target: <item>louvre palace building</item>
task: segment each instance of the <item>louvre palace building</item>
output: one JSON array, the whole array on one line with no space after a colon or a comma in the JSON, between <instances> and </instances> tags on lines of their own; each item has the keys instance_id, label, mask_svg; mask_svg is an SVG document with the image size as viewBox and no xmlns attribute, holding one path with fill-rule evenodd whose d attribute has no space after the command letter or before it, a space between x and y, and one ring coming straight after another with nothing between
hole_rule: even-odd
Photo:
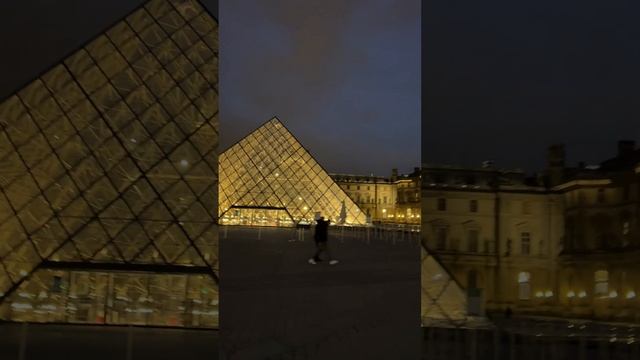
<instances>
[{"instance_id":1,"label":"louvre palace building","mask_svg":"<svg viewBox=\"0 0 640 360\"><path fill-rule=\"evenodd\" d=\"M546 172L529 178L522 171L498 169L490 164L476 168L424 165L422 177L422 238L426 248L434 255L466 292L469 314L503 312L508 308L518 315L536 315L637 322L640 302L637 296L640 286L640 152L633 141L619 141L616 156L595 165L566 166L564 145L556 145L549 148Z\"/></svg>"}]
</instances>

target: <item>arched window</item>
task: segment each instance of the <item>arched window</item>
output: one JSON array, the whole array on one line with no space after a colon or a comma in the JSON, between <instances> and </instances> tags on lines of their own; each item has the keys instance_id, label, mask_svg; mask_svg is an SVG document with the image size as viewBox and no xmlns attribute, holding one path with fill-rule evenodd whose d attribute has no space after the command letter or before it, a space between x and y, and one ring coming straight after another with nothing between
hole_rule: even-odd
<instances>
[{"instance_id":1,"label":"arched window","mask_svg":"<svg viewBox=\"0 0 640 360\"><path fill-rule=\"evenodd\" d=\"M520 272L518 275L518 298L521 300L526 300L530 299L530 295L531 289L530 284L531 276L529 272Z\"/></svg>"},{"instance_id":2,"label":"arched window","mask_svg":"<svg viewBox=\"0 0 640 360\"><path fill-rule=\"evenodd\" d=\"M595 283L594 292L596 296L608 296L608 279L609 281L608 271L604 270L599 270L594 273L594 281Z\"/></svg>"}]
</instances>

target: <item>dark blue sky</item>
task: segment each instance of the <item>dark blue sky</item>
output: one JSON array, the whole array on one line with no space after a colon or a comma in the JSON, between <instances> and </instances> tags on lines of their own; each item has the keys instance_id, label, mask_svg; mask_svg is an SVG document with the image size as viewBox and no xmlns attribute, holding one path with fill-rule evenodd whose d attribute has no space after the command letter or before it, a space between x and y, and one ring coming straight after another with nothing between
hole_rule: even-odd
<instances>
[{"instance_id":1,"label":"dark blue sky","mask_svg":"<svg viewBox=\"0 0 640 360\"><path fill-rule=\"evenodd\" d=\"M420 164L419 70L419 0L269 0L236 0L221 2L220 7L222 53L221 58L221 136L224 149L274 115L279 118L329 171L386 175L395 167L407 172Z\"/></svg>"},{"instance_id":2,"label":"dark blue sky","mask_svg":"<svg viewBox=\"0 0 640 360\"><path fill-rule=\"evenodd\" d=\"M596 163L615 154L617 139L640 140L640 1L548 0L525 1L499 0L424 1L424 42L423 161L440 163L477 164L483 159L492 159L500 166L540 169L544 166L546 146L554 142L565 142L570 163L581 161Z\"/></svg>"}]
</instances>

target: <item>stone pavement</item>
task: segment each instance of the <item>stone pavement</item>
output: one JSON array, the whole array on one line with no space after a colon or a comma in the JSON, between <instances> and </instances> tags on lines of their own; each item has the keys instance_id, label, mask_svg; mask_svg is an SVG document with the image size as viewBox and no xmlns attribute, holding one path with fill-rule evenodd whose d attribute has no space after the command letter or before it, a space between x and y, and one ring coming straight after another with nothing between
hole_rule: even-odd
<instances>
[{"instance_id":1,"label":"stone pavement","mask_svg":"<svg viewBox=\"0 0 640 360\"><path fill-rule=\"evenodd\" d=\"M37 324L0 323L0 360L176 360L213 360L218 359L218 330L199 330L163 328L112 326Z\"/></svg>"},{"instance_id":2,"label":"stone pavement","mask_svg":"<svg viewBox=\"0 0 640 360\"><path fill-rule=\"evenodd\" d=\"M381 233L367 235L363 230L342 232L334 228L330 228L330 247L340 263L332 267L325 261L313 266L307 262L315 249L310 230L282 229L225 227L220 232L221 287L221 359L420 359L421 336L420 321L420 257L418 235Z\"/></svg>"}]
</instances>

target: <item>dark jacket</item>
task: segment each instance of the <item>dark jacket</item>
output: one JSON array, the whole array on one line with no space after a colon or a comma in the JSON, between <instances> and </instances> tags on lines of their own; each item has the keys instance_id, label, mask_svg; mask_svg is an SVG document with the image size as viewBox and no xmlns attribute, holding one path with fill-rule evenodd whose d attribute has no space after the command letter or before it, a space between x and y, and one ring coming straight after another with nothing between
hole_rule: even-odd
<instances>
[{"instance_id":1,"label":"dark jacket","mask_svg":"<svg viewBox=\"0 0 640 360\"><path fill-rule=\"evenodd\" d=\"M328 220L317 220L317 223L315 227L315 231L314 235L315 241L322 242L326 242L328 238L328 228L330 221Z\"/></svg>"}]
</instances>

